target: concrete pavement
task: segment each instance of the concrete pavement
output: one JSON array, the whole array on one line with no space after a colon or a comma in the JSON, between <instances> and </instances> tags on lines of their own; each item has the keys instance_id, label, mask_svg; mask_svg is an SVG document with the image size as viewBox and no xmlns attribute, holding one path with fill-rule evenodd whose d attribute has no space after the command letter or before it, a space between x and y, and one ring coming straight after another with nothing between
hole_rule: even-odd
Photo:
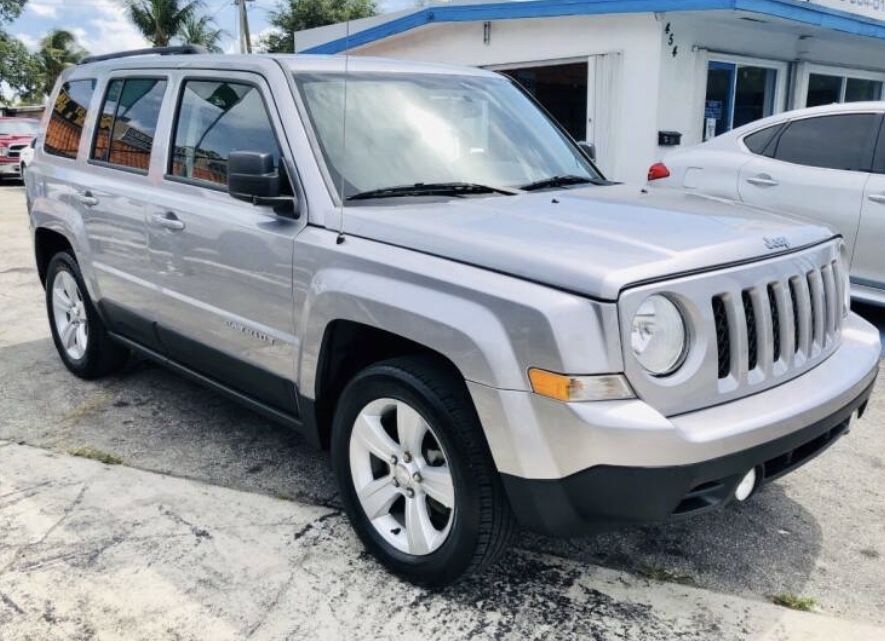
<instances>
[{"instance_id":1,"label":"concrete pavement","mask_svg":"<svg viewBox=\"0 0 885 641\"><path fill-rule=\"evenodd\" d=\"M862 641L885 638L885 628L841 621L822 615L795 612L762 602L737 598L684 586L650 581L627 574L522 550L513 553L499 569L438 593L427 592L391 577L362 552L344 517L337 511L119 466L113 466L0 441L0 638L5 640L77 641L91 639L130 641L189 640L369 639L644 639L774 639Z\"/></svg>"},{"instance_id":2,"label":"concrete pavement","mask_svg":"<svg viewBox=\"0 0 885 641\"><path fill-rule=\"evenodd\" d=\"M137 361L121 374L99 382L81 382L62 368L49 337L42 292L36 278L21 187L0 187L0 437L9 444L0 444L0 639L191 639L244 638L255 625L254 638L300 638L308 633L346 638L384 638L400 628L411 637L659 639L806 638L822 630L833 638L885 639L885 400L879 387L866 417L822 458L760 492L751 502L684 522L638 528L586 539L562 541L524 534L499 570L438 594L428 594L391 578L363 554L338 510L336 491L325 454L312 450L295 435L165 370ZM818 614L795 613L766 603L769 596L788 592L816 598ZM126 465L107 469L95 463L71 458L66 453L86 445L119 456ZM53 612L66 612L65 625L52 631ZM703 589L643 579L648 576L691 584ZM194 549L179 546L189 536Z\"/></svg>"}]
</instances>

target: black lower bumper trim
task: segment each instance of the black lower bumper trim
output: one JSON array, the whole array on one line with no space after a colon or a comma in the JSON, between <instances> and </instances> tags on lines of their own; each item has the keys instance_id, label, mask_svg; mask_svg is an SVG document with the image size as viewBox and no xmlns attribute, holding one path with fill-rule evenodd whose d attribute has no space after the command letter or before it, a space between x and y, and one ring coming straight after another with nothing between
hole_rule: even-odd
<instances>
[{"instance_id":1,"label":"black lower bumper trim","mask_svg":"<svg viewBox=\"0 0 885 641\"><path fill-rule=\"evenodd\" d=\"M625 524L655 522L698 513L719 507L730 501L741 478L754 467L760 476L760 484L770 481L799 467L821 453L847 431L851 416L855 410L863 411L875 382L838 411L820 421L780 438L743 451L695 464L666 467L595 466L562 479L548 480L527 479L506 474L501 476L513 509L523 526L534 531L553 536L579 536L612 529Z\"/></svg>"}]
</instances>

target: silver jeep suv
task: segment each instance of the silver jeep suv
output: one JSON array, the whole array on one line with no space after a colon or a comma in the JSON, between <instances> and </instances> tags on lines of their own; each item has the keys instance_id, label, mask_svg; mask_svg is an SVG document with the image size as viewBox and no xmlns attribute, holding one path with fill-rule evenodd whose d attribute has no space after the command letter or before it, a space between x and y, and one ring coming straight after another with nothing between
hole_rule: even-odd
<instances>
[{"instance_id":1,"label":"silver jeep suv","mask_svg":"<svg viewBox=\"0 0 885 641\"><path fill-rule=\"evenodd\" d=\"M509 79L485 70L359 58L308 56L214 56L156 49L161 55L116 55L70 68L59 79L26 182L36 255L55 344L65 365L77 376L92 378L112 373L135 351L296 429L331 454L344 508L365 546L392 570L424 585L442 585L487 565L501 553L517 524L550 535L575 536L622 524L683 517L746 499L761 485L809 461L847 431L852 414L863 412L877 373L880 348L878 331L850 312L843 241L826 229L707 198L606 182L587 154Z\"/></svg>"}]
</instances>

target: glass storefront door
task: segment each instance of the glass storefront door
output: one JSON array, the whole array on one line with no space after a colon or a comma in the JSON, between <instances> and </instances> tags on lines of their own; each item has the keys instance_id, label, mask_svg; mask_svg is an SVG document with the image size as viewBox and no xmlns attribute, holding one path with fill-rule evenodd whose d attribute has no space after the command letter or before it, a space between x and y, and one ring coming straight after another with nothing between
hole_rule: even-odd
<instances>
[{"instance_id":1,"label":"glass storefront door","mask_svg":"<svg viewBox=\"0 0 885 641\"><path fill-rule=\"evenodd\" d=\"M706 94L703 131L705 140L774 113L776 85L778 70L769 67L723 61L710 61L708 65Z\"/></svg>"}]
</instances>

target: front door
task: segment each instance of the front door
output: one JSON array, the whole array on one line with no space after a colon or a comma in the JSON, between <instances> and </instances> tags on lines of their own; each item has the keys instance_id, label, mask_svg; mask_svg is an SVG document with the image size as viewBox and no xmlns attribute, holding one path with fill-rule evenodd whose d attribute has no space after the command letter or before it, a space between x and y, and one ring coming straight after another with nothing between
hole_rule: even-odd
<instances>
[{"instance_id":1,"label":"front door","mask_svg":"<svg viewBox=\"0 0 885 641\"><path fill-rule=\"evenodd\" d=\"M270 207L258 206L230 197L226 189L228 154L234 150L272 152L279 167L282 157L278 124L270 116L271 95L261 76L234 72L218 80L218 74L195 73L181 79L163 190L147 214L151 261L164 297L158 313L160 338L170 357L211 378L287 413L296 414L294 383L297 341L294 335L293 304L293 241L302 224L290 216L278 215Z\"/></svg>"}]
</instances>

